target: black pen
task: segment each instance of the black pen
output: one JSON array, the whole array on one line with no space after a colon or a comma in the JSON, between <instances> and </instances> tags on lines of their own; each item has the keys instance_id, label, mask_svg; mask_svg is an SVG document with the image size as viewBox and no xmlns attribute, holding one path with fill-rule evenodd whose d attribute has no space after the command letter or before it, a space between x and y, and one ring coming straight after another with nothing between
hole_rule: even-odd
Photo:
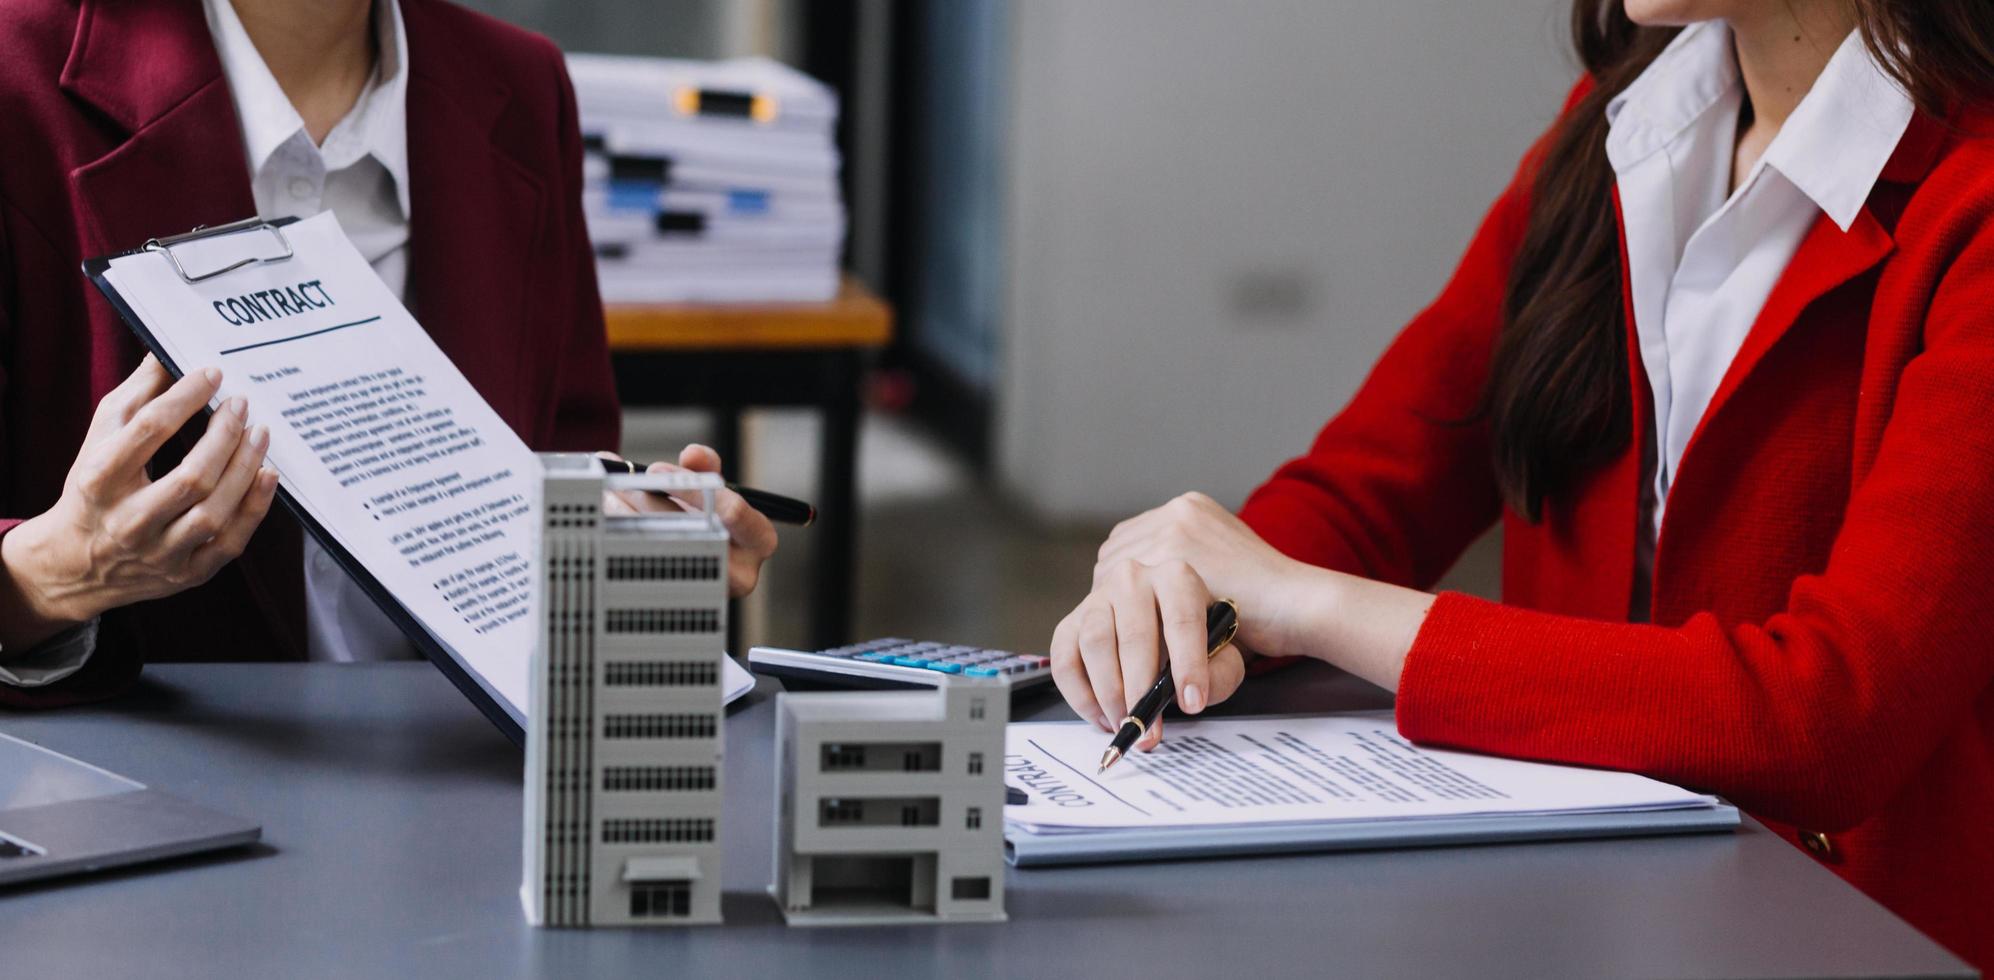
<instances>
[{"instance_id":1,"label":"black pen","mask_svg":"<svg viewBox=\"0 0 1994 980\"><path fill-rule=\"evenodd\" d=\"M728 483L727 488L739 494L748 505L773 521L798 526L810 526L817 517L817 510L808 502L750 487ZM632 474L648 472L651 465L628 460L602 458L605 467L623 466Z\"/></svg>"},{"instance_id":2,"label":"black pen","mask_svg":"<svg viewBox=\"0 0 1994 980\"><path fill-rule=\"evenodd\" d=\"M1123 720L1102 758L1098 772L1104 772L1118 761L1156 722L1163 711L1174 700L1174 682L1167 653L1159 651L1162 656L1162 666L1156 681ZM1208 638L1207 659L1232 642L1238 628L1238 615L1236 606L1231 599L1217 599L1207 609Z\"/></svg>"}]
</instances>

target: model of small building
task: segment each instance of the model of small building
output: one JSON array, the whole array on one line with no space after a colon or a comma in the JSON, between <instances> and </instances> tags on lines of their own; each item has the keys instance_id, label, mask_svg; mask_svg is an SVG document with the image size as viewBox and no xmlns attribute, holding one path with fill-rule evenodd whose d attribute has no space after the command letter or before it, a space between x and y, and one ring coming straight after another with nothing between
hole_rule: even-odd
<instances>
[{"instance_id":1,"label":"model of small building","mask_svg":"<svg viewBox=\"0 0 1994 980\"><path fill-rule=\"evenodd\" d=\"M546 454L538 598L539 640L533 656L527 742L522 899L530 923L552 926L665 925L719 922L722 728L721 658L725 657L727 534L713 511L719 476L695 473L609 475L594 457L575 454ZM604 491L669 491L704 499L704 509L623 516L603 513Z\"/></svg>"},{"instance_id":2,"label":"model of small building","mask_svg":"<svg viewBox=\"0 0 1994 980\"><path fill-rule=\"evenodd\" d=\"M782 693L777 703L778 793L773 894L791 925L861 925L915 922L1004 920L1003 806L1002 764L1010 687L1002 678L939 677L937 690L800 693Z\"/></svg>"}]
</instances>

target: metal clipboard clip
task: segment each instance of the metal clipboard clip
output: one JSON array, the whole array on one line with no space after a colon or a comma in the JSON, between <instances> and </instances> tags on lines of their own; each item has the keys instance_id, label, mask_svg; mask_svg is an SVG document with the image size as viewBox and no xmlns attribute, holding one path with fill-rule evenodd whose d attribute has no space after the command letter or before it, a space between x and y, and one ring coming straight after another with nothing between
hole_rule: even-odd
<instances>
[{"instance_id":1,"label":"metal clipboard clip","mask_svg":"<svg viewBox=\"0 0 1994 980\"><path fill-rule=\"evenodd\" d=\"M273 264L291 259L295 254L279 226L259 217L253 217L218 226L200 226L186 233L148 240L142 247L143 251L161 253L167 258L181 278L187 283L192 284L215 278L245 267L258 264ZM215 270L191 276L172 250L174 246L198 240L225 236L253 230L264 230L274 236L283 250L281 255L250 256Z\"/></svg>"}]
</instances>

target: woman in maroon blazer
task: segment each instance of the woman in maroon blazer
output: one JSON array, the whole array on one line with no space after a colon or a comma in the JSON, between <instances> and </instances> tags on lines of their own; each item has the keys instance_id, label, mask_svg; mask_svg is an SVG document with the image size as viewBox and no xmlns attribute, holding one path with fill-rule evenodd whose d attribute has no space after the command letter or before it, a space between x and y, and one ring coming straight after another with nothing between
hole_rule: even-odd
<instances>
[{"instance_id":1,"label":"woman in maroon blazer","mask_svg":"<svg viewBox=\"0 0 1994 980\"><path fill-rule=\"evenodd\" d=\"M261 463L265 440L255 423L226 406L204 423L195 419L215 383L196 374L172 384L78 270L82 259L134 247L149 238L258 213L244 127L245 71L279 94L260 111L295 112L317 145L373 96L375 79L395 75L393 150L379 153L402 177L397 229L409 305L443 350L527 443L539 450L596 450L618 445L619 421L590 249L579 205L581 153L573 96L559 51L546 40L437 0L367 0L312 4L235 0L24 0L0 6L0 516L0 665L20 664L94 623L94 648L80 669L36 688L0 683L0 704L49 704L100 696L129 682L146 660L301 659L308 654L304 553L299 527L284 514L267 515L277 481ZM746 591L775 542L773 528L747 508L733 506L735 592ZM694 446L682 461L717 469L711 452ZM237 41L226 74L217 39Z\"/></svg>"},{"instance_id":2,"label":"woman in maroon blazer","mask_svg":"<svg viewBox=\"0 0 1994 980\"><path fill-rule=\"evenodd\" d=\"M1488 753L1639 772L1728 796L1771 830L1983 969L1994 968L1994 597L1987 583L1994 549L1994 6L1983 0L1575 0L1572 18L1587 76L1486 217L1449 284L1385 352L1352 402L1234 513L1192 494L1123 523L1102 547L1093 591L1053 634L1054 677L1077 712L1108 727L1155 678L1161 638L1186 712L1223 700L1249 673L1238 649L1204 658L1204 606L1213 593L1239 602L1241 646L1260 654L1314 656L1395 691L1398 728L1409 739ZM1470 542L1499 521L1503 531L1503 603L1428 591Z\"/></svg>"}]
</instances>

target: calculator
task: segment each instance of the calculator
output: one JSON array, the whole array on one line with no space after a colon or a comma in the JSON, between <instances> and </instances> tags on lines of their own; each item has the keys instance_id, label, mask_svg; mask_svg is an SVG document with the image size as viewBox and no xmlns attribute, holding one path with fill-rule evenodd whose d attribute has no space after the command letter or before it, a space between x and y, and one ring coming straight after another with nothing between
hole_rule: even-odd
<instances>
[{"instance_id":1,"label":"calculator","mask_svg":"<svg viewBox=\"0 0 1994 980\"><path fill-rule=\"evenodd\" d=\"M977 677L1003 677L1010 681L1013 692L1046 684L1051 680L1049 657L936 642L921 642L900 638L885 638L811 653L768 647L752 647L748 660L753 671L813 685L872 689L934 687L938 674Z\"/></svg>"}]
</instances>

